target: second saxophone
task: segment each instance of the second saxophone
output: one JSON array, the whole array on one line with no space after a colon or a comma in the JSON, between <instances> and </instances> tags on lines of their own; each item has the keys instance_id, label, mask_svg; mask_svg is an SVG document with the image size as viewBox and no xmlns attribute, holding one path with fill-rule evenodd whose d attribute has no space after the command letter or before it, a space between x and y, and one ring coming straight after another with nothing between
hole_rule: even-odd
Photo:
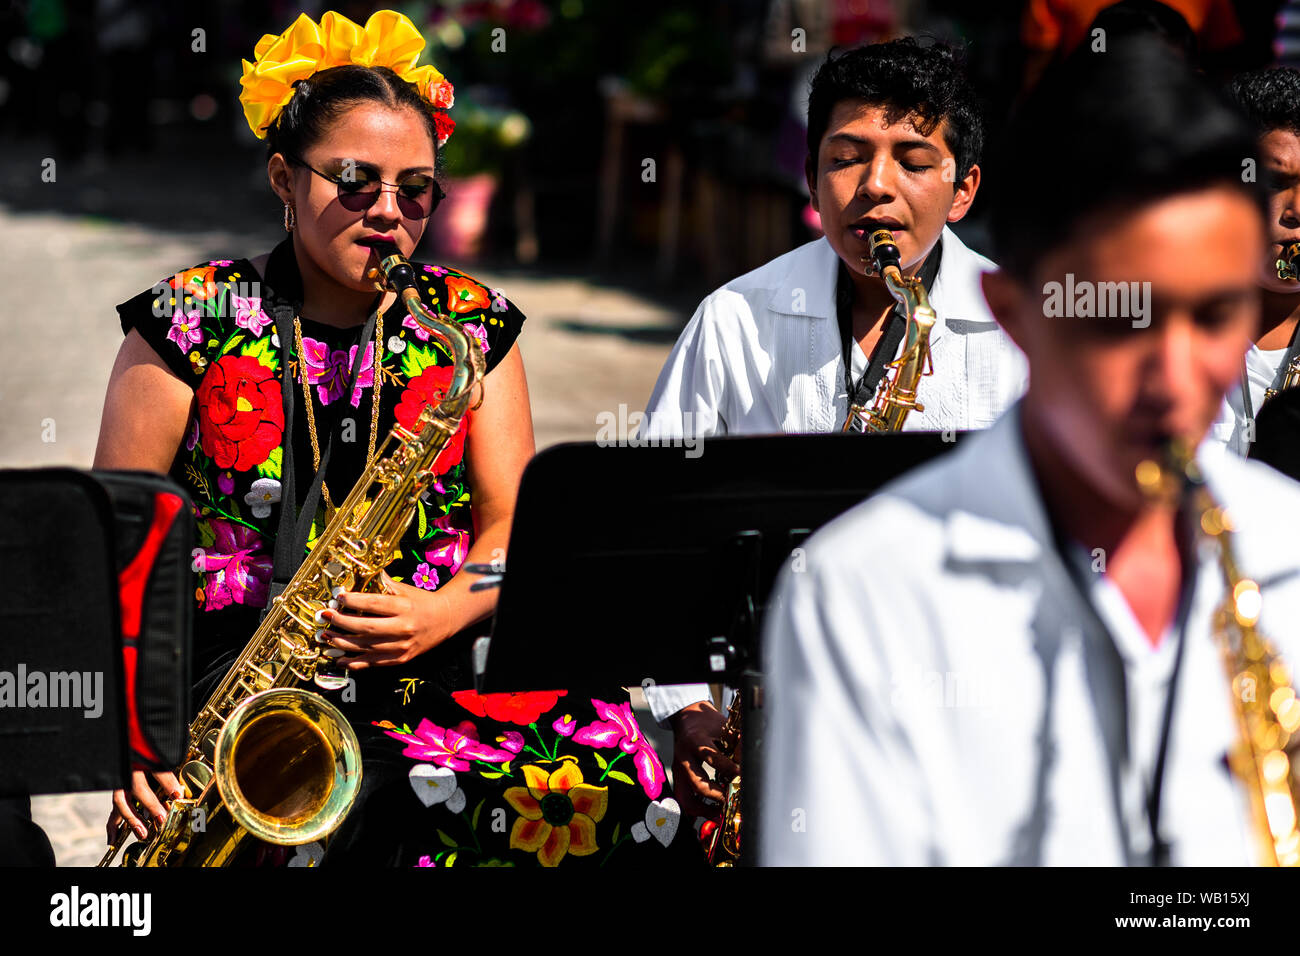
<instances>
[{"instance_id":1,"label":"second saxophone","mask_svg":"<svg viewBox=\"0 0 1300 956\"><path fill-rule=\"evenodd\" d=\"M892 231L880 228L869 235L870 261L896 301L906 309L907 321L903 352L887 366L889 370L877 389L874 403L870 408L852 403L841 431L889 432L901 430L909 412L924 412L924 406L916 399L920 378L933 372L930 348L930 335L937 318L920 278L902 274L900 253Z\"/></svg>"}]
</instances>

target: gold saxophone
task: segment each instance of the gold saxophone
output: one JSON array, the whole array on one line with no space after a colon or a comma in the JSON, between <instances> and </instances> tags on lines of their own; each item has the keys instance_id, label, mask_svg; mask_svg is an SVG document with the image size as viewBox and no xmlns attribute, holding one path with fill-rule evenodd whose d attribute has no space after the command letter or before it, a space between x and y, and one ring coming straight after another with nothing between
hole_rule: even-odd
<instances>
[{"instance_id":1,"label":"gold saxophone","mask_svg":"<svg viewBox=\"0 0 1300 956\"><path fill-rule=\"evenodd\" d=\"M1215 544L1226 585L1226 598L1216 611L1213 627L1229 684L1239 737L1228 759L1234 773L1248 792L1252 813L1252 827L1261 861L1270 866L1300 866L1300 792L1297 785L1294 751L1299 743L1300 709L1290 671L1269 640L1256 630L1262 603L1259 584L1240 573L1231 539L1232 524L1226 512L1213 499L1194 460L1192 444L1179 440L1170 447L1165 462L1144 461L1137 469L1138 484L1148 493L1167 501L1186 496L1193 509L1201 535Z\"/></svg>"},{"instance_id":2,"label":"gold saxophone","mask_svg":"<svg viewBox=\"0 0 1300 956\"><path fill-rule=\"evenodd\" d=\"M1300 242L1293 242L1284 246L1281 257L1277 259L1275 264L1278 280L1300 281ZM1269 401L1280 391L1293 387L1300 383L1300 356L1296 356L1288 365L1284 371L1282 380L1278 388L1269 388L1265 390L1264 401Z\"/></svg>"},{"instance_id":3,"label":"gold saxophone","mask_svg":"<svg viewBox=\"0 0 1300 956\"><path fill-rule=\"evenodd\" d=\"M889 371L878 387L873 407L851 405L841 432L849 432L857 422L862 431L875 433L900 431L910 411L923 412L925 407L916 399L920 378L933 372L929 343L931 331L937 319L920 278L902 275L898 248L891 230L879 229L868 236L871 265L884 280L893 297L907 311L907 328L903 352L888 365ZM708 838L706 850L710 864L720 867L734 867L740 854L741 806L741 776L728 777L719 774L714 781L725 794L721 816ZM733 698L717 747L720 753L739 764L741 751L742 711L742 691L737 691Z\"/></svg>"},{"instance_id":4,"label":"gold saxophone","mask_svg":"<svg viewBox=\"0 0 1300 956\"><path fill-rule=\"evenodd\" d=\"M381 575L414 515L420 496L434 479L433 462L455 433L477 390L480 403L485 366L481 348L457 323L434 316L421 302L411 265L392 244L374 245L381 263L367 275L379 291L396 291L410 316L449 349L454 361L452 381L441 404L426 406L410 430L396 424L283 592L275 597L265 618L228 673L190 725L188 751L178 774L184 796L171 802L166 820L149 838L126 849L123 866L223 866L231 863L249 836L278 845L303 845L327 836L341 824L354 800L362 777L358 739L343 714L321 696L300 686L312 683L330 690L346 684L346 677L333 670L317 637L324 628L317 615L342 591L383 591ZM124 824L98 866L111 865L130 830Z\"/></svg>"},{"instance_id":5,"label":"gold saxophone","mask_svg":"<svg viewBox=\"0 0 1300 956\"><path fill-rule=\"evenodd\" d=\"M932 328L937 319L921 280L915 276L906 276L901 272L899 251L892 232L880 228L869 235L870 264L884 280L891 294L907 311L905 344L902 353L888 365L888 371L878 387L872 408L852 403L841 431L848 433L857 421L861 430L871 432L900 431L910 411L923 412L925 407L916 399L920 378L933 372L929 341Z\"/></svg>"},{"instance_id":6,"label":"gold saxophone","mask_svg":"<svg viewBox=\"0 0 1300 956\"><path fill-rule=\"evenodd\" d=\"M723 810L716 827L710 835L706 849L707 857L710 864L717 867L733 867L740 856L741 799L741 778L739 774L730 778L719 773L714 781L724 794ZM733 696L718 744L719 752L739 764L742 716L742 691L738 690Z\"/></svg>"}]
</instances>

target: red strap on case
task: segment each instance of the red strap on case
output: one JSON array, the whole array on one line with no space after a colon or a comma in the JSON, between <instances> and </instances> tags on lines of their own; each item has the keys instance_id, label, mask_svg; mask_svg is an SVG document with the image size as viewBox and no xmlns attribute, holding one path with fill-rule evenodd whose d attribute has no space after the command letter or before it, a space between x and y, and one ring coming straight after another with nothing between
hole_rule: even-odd
<instances>
[{"instance_id":1,"label":"red strap on case","mask_svg":"<svg viewBox=\"0 0 1300 956\"><path fill-rule=\"evenodd\" d=\"M144 758L156 762L161 761L155 750L146 742L140 729L135 693L137 656L136 643L139 639L145 588L161 545L183 505L181 497L168 493L154 495L154 512L152 524L144 542L134 559L119 575L119 588L123 645L125 684L128 712L129 738L132 750Z\"/></svg>"}]
</instances>

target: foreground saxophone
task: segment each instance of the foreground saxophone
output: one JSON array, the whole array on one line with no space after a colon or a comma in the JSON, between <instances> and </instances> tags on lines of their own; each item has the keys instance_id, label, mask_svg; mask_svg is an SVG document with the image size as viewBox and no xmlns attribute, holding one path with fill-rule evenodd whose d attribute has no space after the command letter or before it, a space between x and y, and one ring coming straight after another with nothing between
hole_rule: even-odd
<instances>
[{"instance_id":1,"label":"foreground saxophone","mask_svg":"<svg viewBox=\"0 0 1300 956\"><path fill-rule=\"evenodd\" d=\"M411 265L392 244L374 244L381 264L367 275L380 291L397 291L409 315L449 350L454 360L452 383L439 406L426 406L410 431L396 424L283 593L275 597L258 630L190 726L187 753L178 776L185 794L171 803L167 819L147 840L128 847L123 862L134 866L223 866L231 863L249 836L278 845L302 845L324 838L341 824L356 796L361 777L360 749L350 725L337 708L302 684L337 690L347 679L332 668L317 637L324 628L316 615L343 591L382 591L381 575L415 513L420 496L434 479L433 462L456 432L476 393L481 402L484 362L481 348L457 323L434 316L421 302ZM130 830L124 824L99 866L110 865Z\"/></svg>"},{"instance_id":2,"label":"foreground saxophone","mask_svg":"<svg viewBox=\"0 0 1300 956\"><path fill-rule=\"evenodd\" d=\"M1294 754L1300 722L1300 705L1293 686L1291 673L1272 645L1256 628L1262 605L1258 583L1240 574L1232 544L1230 518L1211 496L1197 466L1189 443L1178 441L1171 446L1164 462L1143 461L1137 472L1138 484L1148 493L1166 500L1182 496L1190 505L1201 535L1215 545L1226 586L1226 598L1216 611L1213 628L1229 684L1239 737L1229 759L1233 771L1248 792L1252 813L1252 826L1261 862L1271 866L1300 866L1300 829L1297 816L1300 803Z\"/></svg>"},{"instance_id":3,"label":"foreground saxophone","mask_svg":"<svg viewBox=\"0 0 1300 956\"><path fill-rule=\"evenodd\" d=\"M907 323L904 350L890 365L876 392L874 404L870 409L852 403L841 431L887 432L900 430L910 411L924 412L924 406L916 400L920 378L933 372L929 343L931 331L937 319L934 309L930 306L924 286L919 277L902 275L900 254L893 235L888 229L879 229L869 235L870 258L875 270L884 280L891 294L907 311Z\"/></svg>"}]
</instances>

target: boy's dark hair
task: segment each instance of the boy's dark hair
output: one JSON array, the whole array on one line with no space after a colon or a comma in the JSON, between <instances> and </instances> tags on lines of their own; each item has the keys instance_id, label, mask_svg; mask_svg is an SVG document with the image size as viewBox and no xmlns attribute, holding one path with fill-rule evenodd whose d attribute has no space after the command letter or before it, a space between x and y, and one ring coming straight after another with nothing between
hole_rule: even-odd
<instances>
[{"instance_id":1,"label":"boy's dark hair","mask_svg":"<svg viewBox=\"0 0 1300 956\"><path fill-rule=\"evenodd\" d=\"M1045 255L1071 240L1087 220L1182 193L1217 186L1239 189L1264 213L1265 195L1255 183L1243 181L1243 161L1255 154L1255 137L1249 125L1222 93L1214 88L1161 39L1135 36L1109 45L1108 53L1092 53L1085 45L1048 73L1002 134L991 178L991 230L997 261L1010 273L1027 280Z\"/></svg>"},{"instance_id":2,"label":"boy's dark hair","mask_svg":"<svg viewBox=\"0 0 1300 956\"><path fill-rule=\"evenodd\" d=\"M402 79L388 67L370 67L351 64L326 69L295 83L295 93L267 130L267 158L279 151L287 157L298 158L324 135L332 124L351 106L359 102L370 101L392 108L408 107L415 110L424 120L438 157L436 165L441 165L441 155L436 148L438 135L431 105L422 98L414 85Z\"/></svg>"},{"instance_id":3,"label":"boy's dark hair","mask_svg":"<svg viewBox=\"0 0 1300 956\"><path fill-rule=\"evenodd\" d=\"M1275 68L1248 72L1237 75L1229 85L1229 92L1243 113L1251 122L1260 136L1276 130L1286 130L1300 135L1300 71L1290 68Z\"/></svg>"},{"instance_id":4,"label":"boy's dark hair","mask_svg":"<svg viewBox=\"0 0 1300 956\"><path fill-rule=\"evenodd\" d=\"M953 49L941 42L922 47L913 37L829 53L811 81L808 109L807 146L814 163L835 106L845 99L860 99L885 109L888 124L911 117L918 131L926 137L944 120L944 140L956 159L958 181L980 160L984 137L982 110L969 80Z\"/></svg>"}]
</instances>

